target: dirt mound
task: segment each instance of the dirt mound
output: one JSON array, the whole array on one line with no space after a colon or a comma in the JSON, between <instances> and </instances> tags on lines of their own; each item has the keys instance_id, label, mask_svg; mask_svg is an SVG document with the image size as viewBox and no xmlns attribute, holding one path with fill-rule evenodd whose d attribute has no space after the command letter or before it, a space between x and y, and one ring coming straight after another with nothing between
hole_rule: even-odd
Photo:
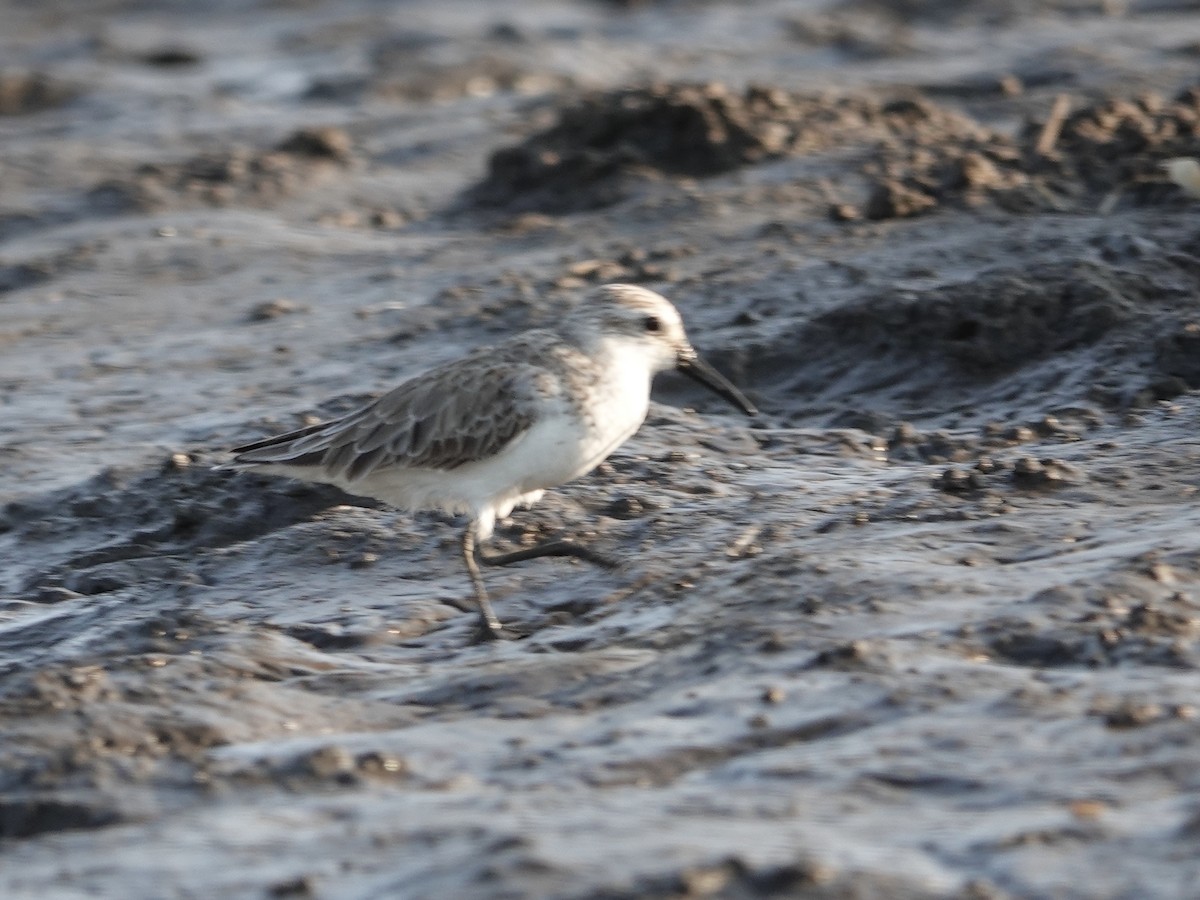
<instances>
[{"instance_id":1,"label":"dirt mound","mask_svg":"<svg viewBox=\"0 0 1200 900\"><path fill-rule=\"evenodd\" d=\"M916 354L945 360L965 373L982 376L1003 374L1046 356L1097 342L1111 329L1129 320L1135 313L1134 305L1151 292L1151 286L1127 273L1084 265L1048 265L1021 272L1001 271L964 283L938 288L918 296L896 296L836 310L819 320L815 327L870 344L874 355Z\"/></svg>"},{"instance_id":2,"label":"dirt mound","mask_svg":"<svg viewBox=\"0 0 1200 900\"><path fill-rule=\"evenodd\" d=\"M968 120L921 100L882 101L871 97L813 97L755 85L738 94L717 83L700 84L664 84L592 95L561 110L557 123L519 145L499 150L491 157L488 174L471 195L482 206L504 206L513 211L565 212L607 206L623 198L636 178L657 175L707 177L775 158L824 150L850 140L886 139L920 128L932 127L936 133L978 129Z\"/></svg>"},{"instance_id":3,"label":"dirt mound","mask_svg":"<svg viewBox=\"0 0 1200 900\"><path fill-rule=\"evenodd\" d=\"M1052 587L1031 598L1030 609L984 623L979 634L990 651L1016 664L1043 667L1072 666L1101 667L1134 664L1175 668L1195 668L1198 664L1194 642L1200 631L1200 608L1194 598L1177 588L1180 575L1195 559L1166 561L1153 555L1130 560L1115 567L1114 572L1103 579Z\"/></svg>"},{"instance_id":4,"label":"dirt mound","mask_svg":"<svg viewBox=\"0 0 1200 900\"><path fill-rule=\"evenodd\" d=\"M873 185L861 213L872 220L906 217L927 213L946 203L959 202L972 207L990 203L1012 212L1066 211L1120 203L1138 205L1159 203L1178 194L1158 166L1163 160L1176 156L1195 156L1200 138L1200 88L1190 87L1171 100L1149 92L1133 98L1110 98L1072 110L1069 95L1060 96L1042 119L1027 119L1015 139L993 132L962 116L914 117L909 129L897 130L877 147L876 158L863 167ZM854 218L857 210L837 217Z\"/></svg>"},{"instance_id":5,"label":"dirt mound","mask_svg":"<svg viewBox=\"0 0 1200 900\"><path fill-rule=\"evenodd\" d=\"M1086 193L1081 199L1095 199L1116 191L1136 203L1154 203L1178 192L1158 170L1158 163L1173 156L1195 156L1200 145L1200 87L1189 87L1170 100L1151 92L1130 99L1110 98L1075 110L1065 117L1057 137L1051 142L1052 131L1046 133L1047 123L1028 123L1022 138L1030 148L1044 139L1047 170L1043 176L1049 186L1064 194Z\"/></svg>"},{"instance_id":6,"label":"dirt mound","mask_svg":"<svg viewBox=\"0 0 1200 900\"><path fill-rule=\"evenodd\" d=\"M767 345L749 348L731 364L762 384L779 384L794 397L823 398L825 402L895 404L913 411L968 403L982 411L991 400L1010 410L1002 400L1026 394L1057 403L1097 402L1108 407L1140 406L1181 394L1198 374L1188 355L1196 341L1196 326L1186 314L1196 287L1195 273L1156 256L1133 268L1094 262L1045 262L1020 270L994 269L964 282L853 300L771 337Z\"/></svg>"},{"instance_id":7,"label":"dirt mound","mask_svg":"<svg viewBox=\"0 0 1200 900\"><path fill-rule=\"evenodd\" d=\"M136 584L150 572L162 573L179 567L173 554L243 541L307 518L322 509L341 502L359 502L338 493L288 484L280 491L245 492L247 476L213 471L206 465L193 465L184 455L168 459L161 470L128 477L110 470L74 487L9 503L0 510L0 533L10 533L19 548L43 547L51 540L68 555L55 559L53 554L30 552L28 558L37 560L36 567L27 573L20 588L27 598L51 603L76 596L106 593ZM96 546L94 525L102 521L111 540Z\"/></svg>"},{"instance_id":8,"label":"dirt mound","mask_svg":"<svg viewBox=\"0 0 1200 900\"><path fill-rule=\"evenodd\" d=\"M212 779L211 749L273 733L279 714L338 716L327 700L303 690L291 691L276 712L265 712L246 699L262 691L271 693L282 677L299 672L313 673L320 659L300 642L271 627L237 625L178 608L163 611L154 601L127 595L106 600L89 610L67 602L34 623L8 628L0 653L6 678L0 693L0 720L9 738L0 753L0 838L25 838L48 832L97 829L119 822L138 822L202 799ZM370 775L368 760L351 760L350 772L327 772L329 781ZM293 773L263 771L257 778L295 781ZM241 782L249 781L250 772L233 772ZM322 772L307 772L309 786ZM36 646L35 662L29 664L31 646Z\"/></svg>"},{"instance_id":9,"label":"dirt mound","mask_svg":"<svg viewBox=\"0 0 1200 900\"><path fill-rule=\"evenodd\" d=\"M1014 138L919 96L885 99L868 96L808 96L766 86L753 86L738 94L717 83L663 84L590 95L560 111L555 125L491 156L487 175L468 195L473 202L512 211L569 212L605 207L626 198L637 180L668 176L708 177L765 161L859 144L869 152L860 170L869 183L862 205L836 204L832 212L837 219L887 219L925 214L947 204L978 206L989 203L1017 213L1092 208L1106 197L1139 203L1161 202L1176 191L1157 167L1167 157L1195 154L1200 130L1200 88L1189 88L1170 101L1150 92L1131 99L1111 98L1071 111L1069 97L1060 97L1042 120L1028 119Z\"/></svg>"},{"instance_id":10,"label":"dirt mound","mask_svg":"<svg viewBox=\"0 0 1200 900\"><path fill-rule=\"evenodd\" d=\"M352 141L345 132L338 128L317 127L300 129L270 150L237 148L200 154L180 163L143 165L129 178L107 181L93 190L90 198L93 204L113 208L147 211L177 206L180 199L216 206L269 204L297 192L334 169L351 164L353 156Z\"/></svg>"},{"instance_id":11,"label":"dirt mound","mask_svg":"<svg viewBox=\"0 0 1200 900\"><path fill-rule=\"evenodd\" d=\"M1030 180L1027 152L1015 141L984 126L968 116L919 97L811 96L755 85L738 94L717 83L700 84L665 84L593 95L561 110L555 125L491 156L487 175L469 197L482 206L502 206L512 211L570 212L604 207L624 199L638 180L666 176L707 177L773 159L813 153L858 144L870 150L861 170L868 180L867 200L860 208L848 203L834 206L833 217L882 219L920 215L948 202L976 206L990 200L1017 210L1047 206L1037 194L1028 197Z\"/></svg>"},{"instance_id":12,"label":"dirt mound","mask_svg":"<svg viewBox=\"0 0 1200 900\"><path fill-rule=\"evenodd\" d=\"M961 115L946 112L927 101L912 101L913 113L907 120L907 128L897 129L877 146L873 159L862 167L872 184L861 214L873 220L899 218L923 214L950 202L976 207L987 202L1018 209L1032 205L1024 196L1029 183L1022 151L1013 141Z\"/></svg>"}]
</instances>

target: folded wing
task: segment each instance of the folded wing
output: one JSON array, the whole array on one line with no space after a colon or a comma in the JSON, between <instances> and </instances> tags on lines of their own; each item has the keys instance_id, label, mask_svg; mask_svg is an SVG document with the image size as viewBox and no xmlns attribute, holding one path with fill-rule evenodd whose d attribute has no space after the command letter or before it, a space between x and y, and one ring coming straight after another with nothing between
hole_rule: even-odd
<instances>
[{"instance_id":1,"label":"folded wing","mask_svg":"<svg viewBox=\"0 0 1200 900\"><path fill-rule=\"evenodd\" d=\"M320 468L327 478L354 481L385 467L451 470L495 455L534 424L537 406L529 388L540 380L531 373L469 357L411 379L366 406L343 417L235 448L234 466L271 465Z\"/></svg>"}]
</instances>

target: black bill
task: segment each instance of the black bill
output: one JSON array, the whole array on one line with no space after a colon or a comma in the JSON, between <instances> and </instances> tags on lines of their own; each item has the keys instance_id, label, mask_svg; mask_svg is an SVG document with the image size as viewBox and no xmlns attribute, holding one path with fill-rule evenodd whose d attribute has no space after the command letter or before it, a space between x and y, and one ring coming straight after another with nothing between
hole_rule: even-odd
<instances>
[{"instance_id":1,"label":"black bill","mask_svg":"<svg viewBox=\"0 0 1200 900\"><path fill-rule=\"evenodd\" d=\"M717 394L739 408L749 416L756 416L757 408L732 384L716 370L703 360L693 350L679 355L676 368L680 372Z\"/></svg>"}]
</instances>

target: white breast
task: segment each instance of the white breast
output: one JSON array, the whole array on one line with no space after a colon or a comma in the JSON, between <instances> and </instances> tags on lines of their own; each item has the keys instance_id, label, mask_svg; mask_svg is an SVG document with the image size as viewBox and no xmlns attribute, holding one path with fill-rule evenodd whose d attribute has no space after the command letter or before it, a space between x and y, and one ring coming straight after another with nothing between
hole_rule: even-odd
<instances>
[{"instance_id":1,"label":"white breast","mask_svg":"<svg viewBox=\"0 0 1200 900\"><path fill-rule=\"evenodd\" d=\"M617 340L602 343L599 353L604 362L604 377L594 385L594 393L587 401L588 427L580 432L574 454L577 464L571 472L559 482L568 481L590 471L637 431L647 416L652 375L649 360L642 349Z\"/></svg>"},{"instance_id":2,"label":"white breast","mask_svg":"<svg viewBox=\"0 0 1200 900\"><path fill-rule=\"evenodd\" d=\"M618 345L600 348L607 362L601 369L605 376L588 386L590 393L586 398L558 397L549 399L534 426L493 460L481 462L493 484L510 484L523 494L538 492L570 481L591 471L639 428L647 415L651 375L643 353L630 352Z\"/></svg>"}]
</instances>

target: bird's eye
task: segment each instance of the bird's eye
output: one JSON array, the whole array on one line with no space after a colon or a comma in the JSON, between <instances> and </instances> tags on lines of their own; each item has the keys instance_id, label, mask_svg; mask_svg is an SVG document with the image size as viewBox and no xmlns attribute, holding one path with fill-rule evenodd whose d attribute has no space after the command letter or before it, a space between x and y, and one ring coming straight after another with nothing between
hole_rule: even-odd
<instances>
[{"instance_id":1,"label":"bird's eye","mask_svg":"<svg viewBox=\"0 0 1200 900\"><path fill-rule=\"evenodd\" d=\"M643 322L643 327L647 333L656 333L662 330L662 324L659 318L655 316L647 316Z\"/></svg>"}]
</instances>

